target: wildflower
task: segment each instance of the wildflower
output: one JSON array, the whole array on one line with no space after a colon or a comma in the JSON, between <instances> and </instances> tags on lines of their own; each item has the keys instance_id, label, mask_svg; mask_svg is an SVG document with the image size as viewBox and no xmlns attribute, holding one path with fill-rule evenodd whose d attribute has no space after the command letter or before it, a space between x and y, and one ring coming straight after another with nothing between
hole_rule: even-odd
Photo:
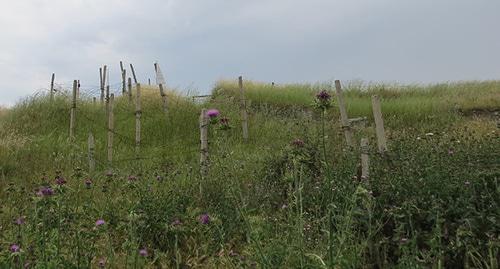
<instances>
[{"instance_id":1,"label":"wildflower","mask_svg":"<svg viewBox=\"0 0 500 269\"><path fill-rule=\"evenodd\" d=\"M304 142L304 141L300 139L296 139L290 143L294 146L299 147L303 147L305 143Z\"/></svg>"},{"instance_id":2,"label":"wildflower","mask_svg":"<svg viewBox=\"0 0 500 269\"><path fill-rule=\"evenodd\" d=\"M148 253L146 249L144 248L139 250L139 255L143 257L147 257L148 255Z\"/></svg>"},{"instance_id":3,"label":"wildflower","mask_svg":"<svg viewBox=\"0 0 500 269\"><path fill-rule=\"evenodd\" d=\"M219 120L220 126L219 128L222 130L227 130L231 128L231 126L229 124L229 119L225 117L224 117Z\"/></svg>"},{"instance_id":4,"label":"wildflower","mask_svg":"<svg viewBox=\"0 0 500 269\"><path fill-rule=\"evenodd\" d=\"M161 181L162 179L163 178L159 175L156 176L157 181Z\"/></svg>"},{"instance_id":5,"label":"wildflower","mask_svg":"<svg viewBox=\"0 0 500 269\"><path fill-rule=\"evenodd\" d=\"M98 219L95 223L96 227L100 226L105 224L105 221L102 219Z\"/></svg>"},{"instance_id":6,"label":"wildflower","mask_svg":"<svg viewBox=\"0 0 500 269\"><path fill-rule=\"evenodd\" d=\"M199 218L199 220L201 224L205 224L205 225L210 223L210 216L206 213L202 214Z\"/></svg>"},{"instance_id":7,"label":"wildflower","mask_svg":"<svg viewBox=\"0 0 500 269\"><path fill-rule=\"evenodd\" d=\"M54 193L53 189L50 187L42 187L37 193L37 195L43 197L52 196Z\"/></svg>"},{"instance_id":8,"label":"wildflower","mask_svg":"<svg viewBox=\"0 0 500 269\"><path fill-rule=\"evenodd\" d=\"M15 224L20 225L24 224L25 222L25 216L22 216L20 217L15 220Z\"/></svg>"},{"instance_id":9,"label":"wildflower","mask_svg":"<svg viewBox=\"0 0 500 269\"><path fill-rule=\"evenodd\" d=\"M84 183L86 187L86 188L90 189L91 188L92 182L90 179L86 179Z\"/></svg>"},{"instance_id":10,"label":"wildflower","mask_svg":"<svg viewBox=\"0 0 500 269\"><path fill-rule=\"evenodd\" d=\"M218 116L219 116L220 113L219 110L215 109L210 109L206 111L206 115L210 118L214 118Z\"/></svg>"},{"instance_id":11,"label":"wildflower","mask_svg":"<svg viewBox=\"0 0 500 269\"><path fill-rule=\"evenodd\" d=\"M10 247L10 251L13 253L21 252L20 251L20 246L16 244L12 244Z\"/></svg>"},{"instance_id":12,"label":"wildflower","mask_svg":"<svg viewBox=\"0 0 500 269\"><path fill-rule=\"evenodd\" d=\"M316 94L316 97L315 102L317 107L325 110L331 106L331 95L325 90L323 90Z\"/></svg>"},{"instance_id":13,"label":"wildflower","mask_svg":"<svg viewBox=\"0 0 500 269\"><path fill-rule=\"evenodd\" d=\"M60 176L56 176L56 184L60 186L65 185L67 182L64 177Z\"/></svg>"},{"instance_id":14,"label":"wildflower","mask_svg":"<svg viewBox=\"0 0 500 269\"><path fill-rule=\"evenodd\" d=\"M182 223L179 219L175 219L172 223L173 226L177 226L182 224Z\"/></svg>"},{"instance_id":15,"label":"wildflower","mask_svg":"<svg viewBox=\"0 0 500 269\"><path fill-rule=\"evenodd\" d=\"M99 269L100 268L104 268L106 264L106 259L104 258L100 258L98 262Z\"/></svg>"}]
</instances>

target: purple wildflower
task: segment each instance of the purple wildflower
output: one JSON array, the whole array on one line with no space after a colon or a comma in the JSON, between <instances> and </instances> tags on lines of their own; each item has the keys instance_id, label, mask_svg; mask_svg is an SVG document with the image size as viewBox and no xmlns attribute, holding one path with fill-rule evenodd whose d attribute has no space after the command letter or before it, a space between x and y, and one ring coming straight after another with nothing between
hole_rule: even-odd
<instances>
[{"instance_id":1,"label":"purple wildflower","mask_svg":"<svg viewBox=\"0 0 500 269\"><path fill-rule=\"evenodd\" d=\"M179 219L175 219L172 223L173 226L177 226L182 224L182 223Z\"/></svg>"},{"instance_id":2,"label":"purple wildflower","mask_svg":"<svg viewBox=\"0 0 500 269\"><path fill-rule=\"evenodd\" d=\"M67 183L67 182L64 177L60 176L56 176L56 184L60 186L61 186Z\"/></svg>"},{"instance_id":3,"label":"purple wildflower","mask_svg":"<svg viewBox=\"0 0 500 269\"><path fill-rule=\"evenodd\" d=\"M296 139L290 143L294 146L299 147L303 147L305 143L304 142L304 141L300 139Z\"/></svg>"},{"instance_id":4,"label":"purple wildflower","mask_svg":"<svg viewBox=\"0 0 500 269\"><path fill-rule=\"evenodd\" d=\"M43 187L37 191L37 195L40 196L44 197L51 196L55 193L54 192L52 188L50 187Z\"/></svg>"},{"instance_id":5,"label":"purple wildflower","mask_svg":"<svg viewBox=\"0 0 500 269\"><path fill-rule=\"evenodd\" d=\"M16 244L12 244L10 247L10 251L13 253L21 252L20 251L20 246Z\"/></svg>"},{"instance_id":6,"label":"purple wildflower","mask_svg":"<svg viewBox=\"0 0 500 269\"><path fill-rule=\"evenodd\" d=\"M15 224L20 225L24 224L25 222L25 216L22 216L20 217L15 220Z\"/></svg>"},{"instance_id":7,"label":"purple wildflower","mask_svg":"<svg viewBox=\"0 0 500 269\"><path fill-rule=\"evenodd\" d=\"M324 90L320 91L320 92L316 94L316 98L320 101L329 102L331 99L331 95L325 90Z\"/></svg>"},{"instance_id":8,"label":"purple wildflower","mask_svg":"<svg viewBox=\"0 0 500 269\"><path fill-rule=\"evenodd\" d=\"M203 213L205 214L200 215L199 220L201 224L205 224L205 225L210 223L210 215L209 217L208 213Z\"/></svg>"},{"instance_id":9,"label":"purple wildflower","mask_svg":"<svg viewBox=\"0 0 500 269\"><path fill-rule=\"evenodd\" d=\"M102 219L98 219L95 223L96 227L100 226L105 224L105 221Z\"/></svg>"},{"instance_id":10,"label":"purple wildflower","mask_svg":"<svg viewBox=\"0 0 500 269\"><path fill-rule=\"evenodd\" d=\"M210 118L214 118L218 116L219 116L220 113L219 110L215 109L210 109L206 111L206 115Z\"/></svg>"},{"instance_id":11,"label":"purple wildflower","mask_svg":"<svg viewBox=\"0 0 500 269\"><path fill-rule=\"evenodd\" d=\"M219 120L220 125L220 129L223 130L227 130L231 128L231 126L229 124L229 119L226 117L224 117Z\"/></svg>"},{"instance_id":12,"label":"purple wildflower","mask_svg":"<svg viewBox=\"0 0 500 269\"><path fill-rule=\"evenodd\" d=\"M144 248L139 250L139 255L143 257L147 257L148 255L148 251Z\"/></svg>"}]
</instances>

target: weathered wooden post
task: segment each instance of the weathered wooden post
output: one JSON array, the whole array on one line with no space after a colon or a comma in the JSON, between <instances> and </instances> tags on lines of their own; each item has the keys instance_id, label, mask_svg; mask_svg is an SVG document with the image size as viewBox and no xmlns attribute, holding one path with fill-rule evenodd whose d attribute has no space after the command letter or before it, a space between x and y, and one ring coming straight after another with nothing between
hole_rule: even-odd
<instances>
[{"instance_id":1,"label":"weathered wooden post","mask_svg":"<svg viewBox=\"0 0 500 269\"><path fill-rule=\"evenodd\" d=\"M92 133L89 133L88 140L88 153L89 169L89 173L90 173L94 172L95 168L95 142L94 137Z\"/></svg>"},{"instance_id":2,"label":"weathered wooden post","mask_svg":"<svg viewBox=\"0 0 500 269\"><path fill-rule=\"evenodd\" d=\"M80 98L80 80L77 80L77 97Z\"/></svg>"},{"instance_id":3,"label":"weathered wooden post","mask_svg":"<svg viewBox=\"0 0 500 269\"><path fill-rule=\"evenodd\" d=\"M166 115L168 112L168 101L167 96L164 90L163 86L164 85L160 83L159 86L160 93L162 100L163 109Z\"/></svg>"},{"instance_id":4,"label":"weathered wooden post","mask_svg":"<svg viewBox=\"0 0 500 269\"><path fill-rule=\"evenodd\" d=\"M131 71L133 76L134 82L136 84L138 84L137 79L135 72L135 71L132 64L130 64Z\"/></svg>"},{"instance_id":5,"label":"weathered wooden post","mask_svg":"<svg viewBox=\"0 0 500 269\"><path fill-rule=\"evenodd\" d=\"M378 149L380 153L385 153L387 150L387 144L385 135L384 124L381 109L380 100L379 96L373 94L372 99L372 108L375 122L377 141Z\"/></svg>"},{"instance_id":6,"label":"weathered wooden post","mask_svg":"<svg viewBox=\"0 0 500 269\"><path fill-rule=\"evenodd\" d=\"M50 88L50 101L52 101L54 97L54 87L55 73L52 73Z\"/></svg>"},{"instance_id":7,"label":"weathered wooden post","mask_svg":"<svg viewBox=\"0 0 500 269\"><path fill-rule=\"evenodd\" d=\"M208 132L209 120L207 115L206 114L206 109L202 109L199 120L200 136L200 173L202 178L206 178L205 177L208 171Z\"/></svg>"},{"instance_id":8,"label":"weathered wooden post","mask_svg":"<svg viewBox=\"0 0 500 269\"><path fill-rule=\"evenodd\" d=\"M129 103L133 102L132 101L132 81L130 77L128 79L128 84L127 82L128 89Z\"/></svg>"},{"instance_id":9,"label":"weathered wooden post","mask_svg":"<svg viewBox=\"0 0 500 269\"><path fill-rule=\"evenodd\" d=\"M361 138L360 146L361 154L361 180L368 180L369 176L369 142L367 138Z\"/></svg>"},{"instance_id":10,"label":"weathered wooden post","mask_svg":"<svg viewBox=\"0 0 500 269\"><path fill-rule=\"evenodd\" d=\"M72 103L70 113L70 133L69 135L71 142L74 138L75 132L74 132L76 121L76 110L77 90L77 80L74 80L73 82Z\"/></svg>"},{"instance_id":11,"label":"weathered wooden post","mask_svg":"<svg viewBox=\"0 0 500 269\"><path fill-rule=\"evenodd\" d=\"M151 86L151 81L149 77L148 80L148 85Z\"/></svg>"},{"instance_id":12,"label":"weathered wooden post","mask_svg":"<svg viewBox=\"0 0 500 269\"><path fill-rule=\"evenodd\" d=\"M136 119L135 148L136 157L138 158L139 156L140 151L141 135L141 102L140 98L141 92L140 84L138 82L136 85L136 109L135 113Z\"/></svg>"},{"instance_id":13,"label":"weathered wooden post","mask_svg":"<svg viewBox=\"0 0 500 269\"><path fill-rule=\"evenodd\" d=\"M114 128L114 115L113 108L114 98L114 94L110 95L108 110L108 130L107 151L107 159L110 166L111 166L113 158L113 148Z\"/></svg>"},{"instance_id":14,"label":"weathered wooden post","mask_svg":"<svg viewBox=\"0 0 500 269\"><path fill-rule=\"evenodd\" d=\"M94 106L96 103L96 97L93 97L92 101L93 100L92 102Z\"/></svg>"},{"instance_id":15,"label":"weathered wooden post","mask_svg":"<svg viewBox=\"0 0 500 269\"><path fill-rule=\"evenodd\" d=\"M342 128L344 132L346 141L346 144L350 147L354 146L353 145L353 135L350 122L349 121L345 104L343 97L343 92L341 86L341 84L339 80L335 80L335 85L337 96L338 103L340 112Z\"/></svg>"},{"instance_id":16,"label":"weathered wooden post","mask_svg":"<svg viewBox=\"0 0 500 269\"><path fill-rule=\"evenodd\" d=\"M122 61L120 61L121 74L122 78L122 95L126 94L125 93L127 88L126 87L126 70L124 69Z\"/></svg>"},{"instance_id":17,"label":"weathered wooden post","mask_svg":"<svg viewBox=\"0 0 500 269\"><path fill-rule=\"evenodd\" d=\"M104 102L105 94L106 78L107 71L107 67L108 66L104 65L102 75L101 93L101 104L105 103Z\"/></svg>"},{"instance_id":18,"label":"weathered wooden post","mask_svg":"<svg viewBox=\"0 0 500 269\"><path fill-rule=\"evenodd\" d=\"M106 87L105 104L105 111L107 115L109 111L109 107L110 91L110 87L108 84Z\"/></svg>"},{"instance_id":19,"label":"weathered wooden post","mask_svg":"<svg viewBox=\"0 0 500 269\"><path fill-rule=\"evenodd\" d=\"M248 140L248 117L246 105L245 94L243 86L243 81L242 76L239 76L238 82L239 80L240 100L240 108L242 120L242 129L243 139L246 143Z\"/></svg>"}]
</instances>

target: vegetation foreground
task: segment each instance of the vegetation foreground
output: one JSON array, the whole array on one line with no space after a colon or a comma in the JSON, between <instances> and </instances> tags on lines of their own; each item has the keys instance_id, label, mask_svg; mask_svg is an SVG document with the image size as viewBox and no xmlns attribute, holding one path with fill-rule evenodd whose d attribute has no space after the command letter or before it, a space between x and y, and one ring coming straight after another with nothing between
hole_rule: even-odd
<instances>
[{"instance_id":1,"label":"vegetation foreground","mask_svg":"<svg viewBox=\"0 0 500 269\"><path fill-rule=\"evenodd\" d=\"M115 98L114 158L110 165L106 160L107 119L103 106L82 92L76 109L76 132L74 142L68 139L70 100L67 93L58 94L51 102L47 95L29 98L0 114L0 268L459 268L499 268L500 249L500 138L499 134L500 82L469 82L426 86L368 85L353 83L346 85L344 94L350 118L367 117L366 123L354 126L356 145L362 137L370 138L370 177L362 178L359 172L360 148L347 148L340 123L337 103L329 85L273 85L244 81L249 111L249 142L242 141L238 84L222 80L215 85L211 99L199 104L170 91L167 115L162 109L162 101L156 88L145 89L142 98L142 138L139 156L135 154L135 104L125 96ZM207 176L201 178L199 162L200 149L199 116L202 108L216 109L209 127L209 167ZM374 94L380 95L389 149L385 155L377 152L370 96ZM90 131L96 139L96 170L89 173L87 141ZM317 95L323 88L329 91Z\"/></svg>"}]
</instances>

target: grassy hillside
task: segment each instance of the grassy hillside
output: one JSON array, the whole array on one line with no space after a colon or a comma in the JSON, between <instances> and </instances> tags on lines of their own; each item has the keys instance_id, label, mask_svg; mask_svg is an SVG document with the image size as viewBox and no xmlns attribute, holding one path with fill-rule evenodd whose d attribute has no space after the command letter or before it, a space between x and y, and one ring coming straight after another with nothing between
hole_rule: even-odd
<instances>
[{"instance_id":1,"label":"grassy hillside","mask_svg":"<svg viewBox=\"0 0 500 269\"><path fill-rule=\"evenodd\" d=\"M368 137L370 142L370 178L359 178L359 147L347 148L339 121L336 98L328 85L274 85L245 81L249 110L250 139L247 143L242 140L238 90L236 82L222 81L216 84L211 99L201 104L169 91L168 114L164 113L157 88L144 88L142 100L142 141L139 155L135 154L135 105L126 96L115 98L114 162L107 163L107 122L103 105L82 93L77 105L75 140L68 140L70 101L64 93L51 102L46 96L27 98L5 113L0 114L0 266L13 267L27 263L38 268L99 267L103 262L106 268L144 267L261 268L398 268L459 267L496 268L499 259L500 141L497 124L500 107L500 83L492 81L416 86L347 84L344 88L349 117L367 117L367 123L354 126L355 138ZM202 108L217 108L229 120L230 130L223 130L215 118L210 126L209 137L210 169L205 179L199 175L199 115ZM377 153L370 97L373 93L380 96L390 151L384 155ZM324 88L333 94L333 106L324 114L313 106L315 95ZM97 169L93 173L88 170L87 139L90 132L95 136Z\"/></svg>"}]
</instances>

